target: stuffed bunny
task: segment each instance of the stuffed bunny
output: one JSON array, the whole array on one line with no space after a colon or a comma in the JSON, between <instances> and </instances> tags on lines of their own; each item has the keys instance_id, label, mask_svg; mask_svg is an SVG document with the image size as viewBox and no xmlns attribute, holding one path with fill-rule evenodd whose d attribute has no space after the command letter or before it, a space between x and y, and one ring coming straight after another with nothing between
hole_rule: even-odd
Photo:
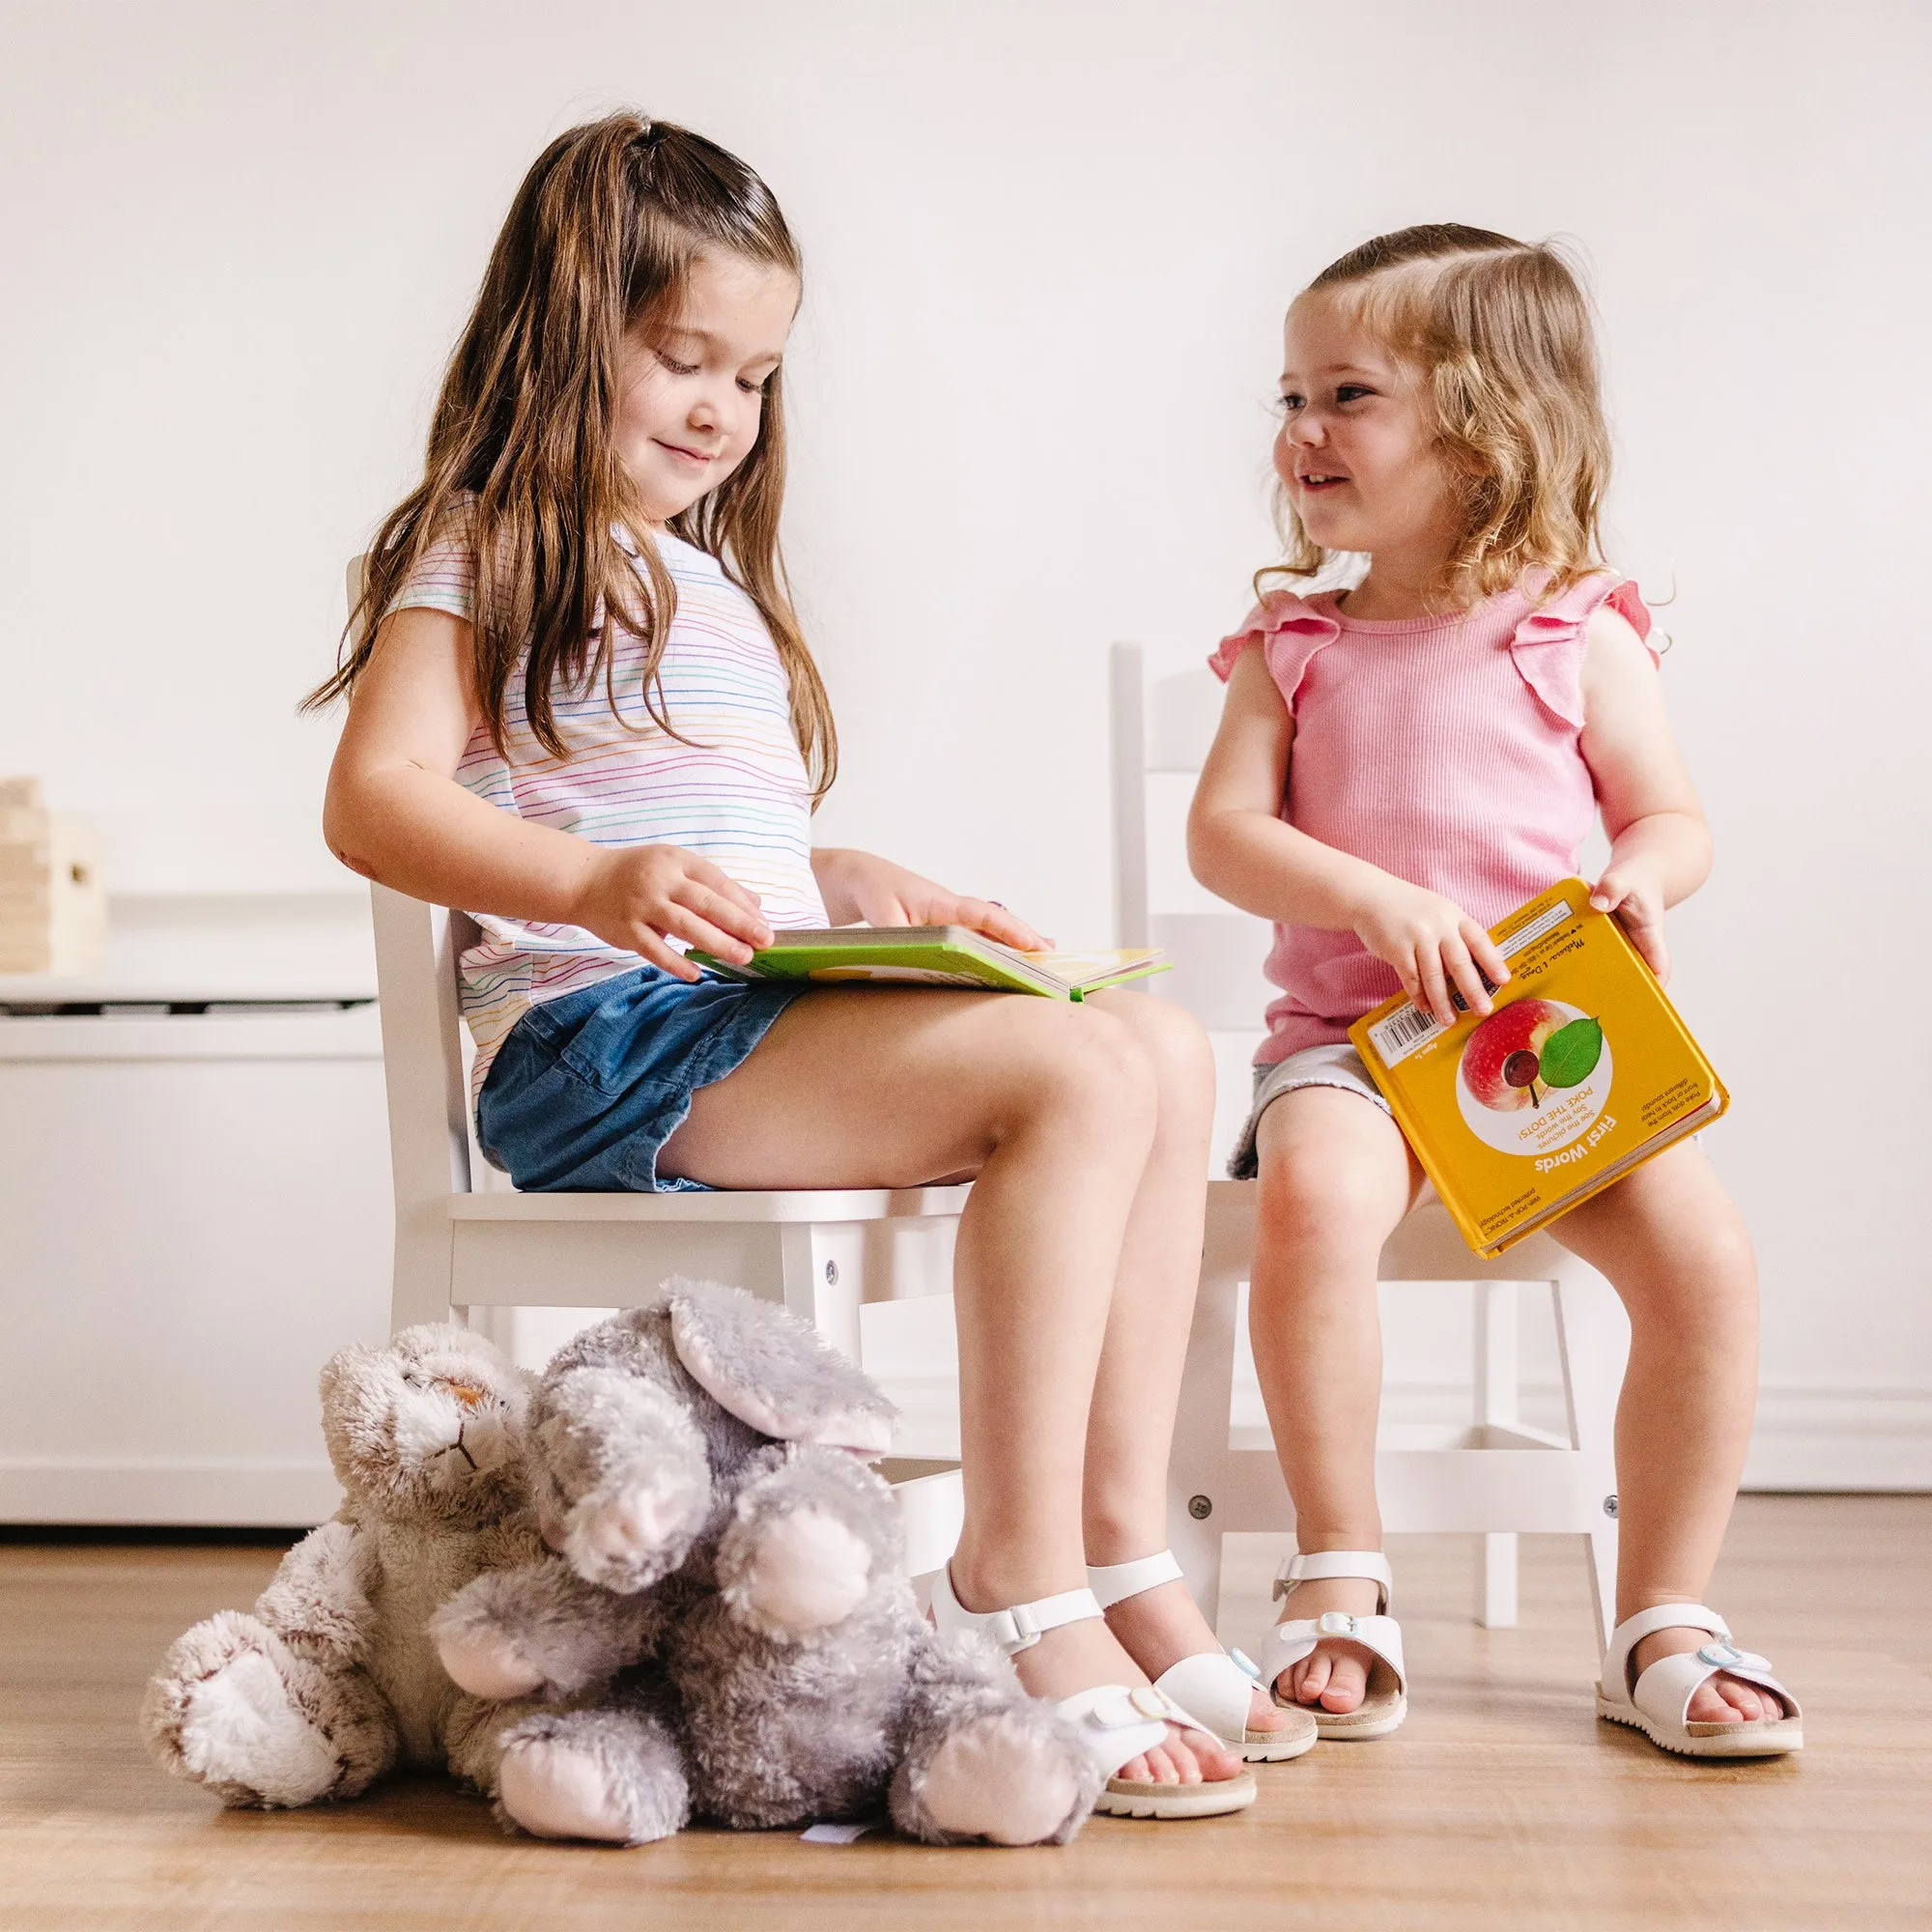
<instances>
[{"instance_id":1,"label":"stuffed bunny","mask_svg":"<svg viewBox=\"0 0 1932 1932\"><path fill-rule=\"evenodd\" d=\"M531 1381L484 1338L453 1324L426 1324L403 1331L386 1350L352 1347L329 1360L320 1377L326 1442L346 1497L339 1513L290 1550L252 1612L221 1611L177 1639L144 1695L142 1722L157 1759L175 1775L208 1786L231 1806L284 1807L355 1796L395 1764L444 1766L490 1794L498 1780L501 1733L524 1712L462 1693L441 1669L425 1630L431 1611L453 1592L488 1571L526 1564L542 1553L522 1449ZM547 1724L601 1739L620 1735L631 1760L677 1759L679 1748L665 1721L663 1687L634 1683L612 1687L580 1709L544 1712Z\"/></svg>"},{"instance_id":2,"label":"stuffed bunny","mask_svg":"<svg viewBox=\"0 0 1932 1932\"><path fill-rule=\"evenodd\" d=\"M531 1402L532 1490L552 1559L478 1577L437 1614L432 1629L449 1675L480 1697L578 1694L649 1659L675 1690L687 1790L655 1792L620 1739L570 1739L550 1711L526 1717L507 1733L500 1809L536 1832L555 1823L573 1794L571 1834L638 1842L681 1804L748 1830L889 1811L903 1832L931 1842L1034 1843L1069 1838L1090 1811L1101 1779L1078 1734L1052 1705L1028 1698L997 1652L936 1634L920 1615L902 1567L898 1515L888 1486L865 1463L887 1449L894 1412L874 1384L794 1316L737 1290L673 1279L649 1302L582 1332L552 1360ZM541 1820L526 1814L526 1793L537 1783Z\"/></svg>"}]
</instances>

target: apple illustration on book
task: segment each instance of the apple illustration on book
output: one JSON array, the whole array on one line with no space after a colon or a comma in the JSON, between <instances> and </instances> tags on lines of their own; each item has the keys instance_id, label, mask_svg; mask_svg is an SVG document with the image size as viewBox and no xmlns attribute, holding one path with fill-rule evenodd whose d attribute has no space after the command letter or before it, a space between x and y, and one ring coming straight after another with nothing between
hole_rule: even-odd
<instances>
[{"instance_id":1,"label":"apple illustration on book","mask_svg":"<svg viewBox=\"0 0 1932 1932\"><path fill-rule=\"evenodd\" d=\"M1508 1112L1540 1106L1543 1090L1575 1088L1596 1068L1603 1051L1604 1034L1598 1019L1571 1016L1573 1011L1551 1002L1527 996L1506 1005L1482 1021L1466 1041L1461 1061L1462 1077L1471 1094L1492 1111Z\"/></svg>"}]
</instances>

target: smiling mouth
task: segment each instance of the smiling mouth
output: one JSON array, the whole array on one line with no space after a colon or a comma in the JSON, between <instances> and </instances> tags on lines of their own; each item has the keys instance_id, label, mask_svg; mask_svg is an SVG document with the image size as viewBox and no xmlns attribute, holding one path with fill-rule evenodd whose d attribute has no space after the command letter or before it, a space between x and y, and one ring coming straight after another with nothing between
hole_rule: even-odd
<instances>
[{"instance_id":1,"label":"smiling mouth","mask_svg":"<svg viewBox=\"0 0 1932 1932\"><path fill-rule=\"evenodd\" d=\"M1305 490L1319 492L1351 480L1344 475L1318 472L1300 475L1297 479L1299 486Z\"/></svg>"},{"instance_id":2,"label":"smiling mouth","mask_svg":"<svg viewBox=\"0 0 1932 1932\"><path fill-rule=\"evenodd\" d=\"M655 440L659 446L674 456L692 464L700 466L707 465L713 460L713 453L700 451L685 446L668 443L661 440Z\"/></svg>"}]
</instances>

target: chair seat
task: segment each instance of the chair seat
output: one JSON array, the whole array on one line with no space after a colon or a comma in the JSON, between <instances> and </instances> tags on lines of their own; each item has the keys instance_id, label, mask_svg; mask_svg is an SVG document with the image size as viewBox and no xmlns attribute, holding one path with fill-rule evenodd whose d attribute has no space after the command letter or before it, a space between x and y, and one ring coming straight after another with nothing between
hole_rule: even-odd
<instances>
[{"instance_id":1,"label":"chair seat","mask_svg":"<svg viewBox=\"0 0 1932 1932\"><path fill-rule=\"evenodd\" d=\"M922 1188L746 1191L457 1193L445 1198L449 1218L464 1222L594 1222L830 1224L957 1217L970 1191L970 1183Z\"/></svg>"}]
</instances>

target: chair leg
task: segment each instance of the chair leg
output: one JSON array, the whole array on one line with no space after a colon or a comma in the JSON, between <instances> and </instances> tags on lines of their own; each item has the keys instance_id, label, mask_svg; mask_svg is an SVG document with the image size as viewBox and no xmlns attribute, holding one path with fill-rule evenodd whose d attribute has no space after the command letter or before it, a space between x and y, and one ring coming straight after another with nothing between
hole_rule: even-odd
<instances>
[{"instance_id":1,"label":"chair leg","mask_svg":"<svg viewBox=\"0 0 1932 1932\"><path fill-rule=\"evenodd\" d=\"M1558 1348L1571 1440L1585 1459L1586 1489L1593 1510L1592 1527L1583 1535L1600 1658L1605 1648L1615 1620L1617 1544L1614 1440L1615 1411L1629 1348L1629 1322L1609 1282L1588 1265L1573 1259L1553 1286Z\"/></svg>"},{"instance_id":2,"label":"chair leg","mask_svg":"<svg viewBox=\"0 0 1932 1932\"><path fill-rule=\"evenodd\" d=\"M781 1231L781 1268L785 1307L815 1327L823 1338L856 1363L863 1359L860 1311L865 1298L865 1229L862 1223L786 1224Z\"/></svg>"},{"instance_id":3,"label":"chair leg","mask_svg":"<svg viewBox=\"0 0 1932 1932\"><path fill-rule=\"evenodd\" d=\"M412 1324L455 1320L451 1299L453 1273L453 1228L440 1198L433 1203L399 1206L396 1223L390 1320L391 1335Z\"/></svg>"},{"instance_id":4,"label":"chair leg","mask_svg":"<svg viewBox=\"0 0 1932 1932\"><path fill-rule=\"evenodd\" d=\"M1246 1264L1218 1254L1211 1225L1184 1366L1169 1469L1169 1540L1190 1591L1210 1627L1217 1627L1229 1466L1233 1367L1239 1283Z\"/></svg>"},{"instance_id":5,"label":"chair leg","mask_svg":"<svg viewBox=\"0 0 1932 1932\"><path fill-rule=\"evenodd\" d=\"M1492 1426L1513 1427L1520 1422L1519 1302L1517 1282L1483 1280L1473 1284L1475 1299L1475 1419L1480 1431ZM1516 1628L1519 1620L1519 1542L1516 1533L1486 1533L1481 1539L1476 1622L1491 1630Z\"/></svg>"}]
</instances>

